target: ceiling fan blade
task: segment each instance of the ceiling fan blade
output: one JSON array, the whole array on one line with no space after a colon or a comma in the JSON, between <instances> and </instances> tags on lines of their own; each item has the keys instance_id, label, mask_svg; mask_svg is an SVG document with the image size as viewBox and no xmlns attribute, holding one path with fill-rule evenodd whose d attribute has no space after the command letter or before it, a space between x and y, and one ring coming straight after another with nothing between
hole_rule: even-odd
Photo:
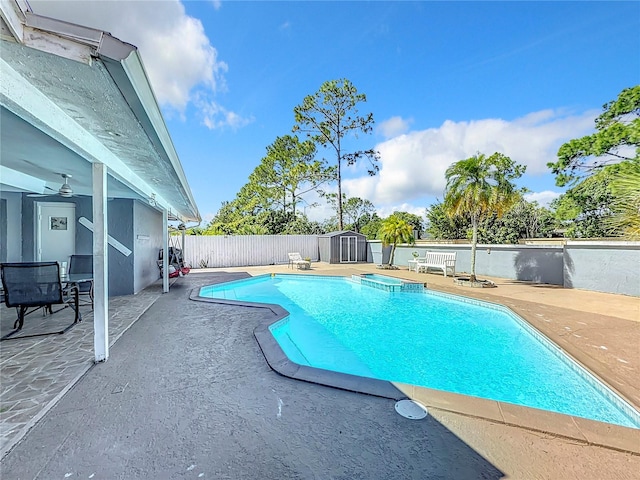
<instances>
[{"instance_id":1,"label":"ceiling fan blade","mask_svg":"<svg viewBox=\"0 0 640 480\"><path fill-rule=\"evenodd\" d=\"M49 191L52 193L31 193L27 194L27 197L42 197L55 195L59 192L58 191L52 188L45 185L44 189Z\"/></svg>"}]
</instances>

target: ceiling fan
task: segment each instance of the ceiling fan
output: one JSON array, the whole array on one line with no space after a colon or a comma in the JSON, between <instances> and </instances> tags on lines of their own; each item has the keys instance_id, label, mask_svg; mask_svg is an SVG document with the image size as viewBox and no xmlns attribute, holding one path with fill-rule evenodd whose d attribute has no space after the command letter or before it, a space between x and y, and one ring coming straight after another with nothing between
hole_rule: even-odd
<instances>
[{"instance_id":1,"label":"ceiling fan","mask_svg":"<svg viewBox=\"0 0 640 480\"><path fill-rule=\"evenodd\" d=\"M71 187L67 181L73 176L70 174L61 174L62 178L64 179L64 183L60 187L57 192L61 196L65 198L69 198L73 196L73 191ZM46 193L38 194L34 193L26 195L29 197L40 197L53 195L56 191L48 186L45 186L45 189L50 191L54 193Z\"/></svg>"}]
</instances>

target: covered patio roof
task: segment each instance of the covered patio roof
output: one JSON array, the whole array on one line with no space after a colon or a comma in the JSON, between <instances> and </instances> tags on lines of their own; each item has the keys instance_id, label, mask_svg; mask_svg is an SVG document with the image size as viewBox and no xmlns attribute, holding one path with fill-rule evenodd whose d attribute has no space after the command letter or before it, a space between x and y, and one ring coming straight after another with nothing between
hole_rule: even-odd
<instances>
[{"instance_id":1,"label":"covered patio roof","mask_svg":"<svg viewBox=\"0 0 640 480\"><path fill-rule=\"evenodd\" d=\"M0 130L1 154L0 181L2 189L55 195L63 181L61 174L71 174L70 184L75 194L92 195L92 164L98 162L107 166L108 178L107 190L109 198L134 198L148 202L154 207L168 212L169 218L186 222L199 222L201 218L136 47L121 41L105 32L33 14L26 5L14 0L5 0L0 4L2 45L0 52L0 74L3 80L0 86Z\"/></svg>"},{"instance_id":2,"label":"covered patio roof","mask_svg":"<svg viewBox=\"0 0 640 480\"><path fill-rule=\"evenodd\" d=\"M200 222L201 218L147 75L137 48L114 37L106 32L34 14L25 0L0 0L0 160L0 187L3 192L30 192L35 194L58 195L65 177L73 194L90 196L92 201L92 243L94 294L94 345L96 362L107 360L109 351L108 304L108 245L107 200L116 198L140 200L161 213L163 237L162 250L168 252L168 221ZM163 255L162 270L168 272L168 255ZM169 291L168 275L163 277L163 292Z\"/></svg>"}]
</instances>

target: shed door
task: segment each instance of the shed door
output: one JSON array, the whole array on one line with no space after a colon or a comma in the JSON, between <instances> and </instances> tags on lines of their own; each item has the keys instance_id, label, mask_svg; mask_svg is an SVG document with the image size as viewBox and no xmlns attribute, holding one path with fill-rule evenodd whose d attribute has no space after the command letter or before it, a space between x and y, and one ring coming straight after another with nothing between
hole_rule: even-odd
<instances>
[{"instance_id":1,"label":"shed door","mask_svg":"<svg viewBox=\"0 0 640 480\"><path fill-rule=\"evenodd\" d=\"M340 238L340 262L343 263L357 262L357 237L353 236L344 236Z\"/></svg>"}]
</instances>

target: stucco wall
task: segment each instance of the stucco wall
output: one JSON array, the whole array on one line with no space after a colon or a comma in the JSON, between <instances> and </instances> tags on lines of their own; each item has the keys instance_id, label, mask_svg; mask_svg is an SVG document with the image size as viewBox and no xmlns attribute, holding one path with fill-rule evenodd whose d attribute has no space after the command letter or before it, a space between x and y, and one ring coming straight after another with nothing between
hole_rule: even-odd
<instances>
[{"instance_id":1,"label":"stucco wall","mask_svg":"<svg viewBox=\"0 0 640 480\"><path fill-rule=\"evenodd\" d=\"M564 283L566 287L570 287L603 292L612 292L635 296L640 296L640 242L568 242L564 250Z\"/></svg>"},{"instance_id":2,"label":"stucco wall","mask_svg":"<svg viewBox=\"0 0 640 480\"><path fill-rule=\"evenodd\" d=\"M64 198L56 196L38 197L30 197L21 194L22 208L21 216L17 224L22 226L22 261L35 261L35 205L37 201L75 203L76 207L76 220L81 217L85 217L92 222L92 201L90 197L78 196L70 198ZM114 199L107 202L108 234L133 251L133 200L125 199ZM133 254L127 257L110 245L108 250L109 288L109 296L125 295L134 293ZM76 227L76 243L75 250L77 254L93 254L93 235L91 231L77 222Z\"/></svg>"},{"instance_id":3,"label":"stucco wall","mask_svg":"<svg viewBox=\"0 0 640 480\"><path fill-rule=\"evenodd\" d=\"M134 245L133 251L134 261L134 293L137 293L160 278L160 273L157 263L159 251L162 247L163 228L162 213L140 202L135 201L133 205Z\"/></svg>"},{"instance_id":4,"label":"stucco wall","mask_svg":"<svg viewBox=\"0 0 640 480\"><path fill-rule=\"evenodd\" d=\"M133 230L134 221L133 208L134 201L129 199L114 199L107 202L107 214L108 232L111 236L133 252L134 248L133 241L134 237ZM109 276L109 296L127 295L134 293L134 253L126 256L109 244L108 252Z\"/></svg>"},{"instance_id":5,"label":"stucco wall","mask_svg":"<svg viewBox=\"0 0 640 480\"><path fill-rule=\"evenodd\" d=\"M569 242L564 246L494 245L478 245L476 256L476 274L534 282L612 293L640 296L640 242ZM406 267L414 252L424 255L425 251L456 251L456 272L469 272L471 265L471 246L454 244L450 245L422 243L416 246L398 246L394 256L394 265ZM378 264L387 262L389 248L383 249L380 242L374 241L370 242L372 262Z\"/></svg>"},{"instance_id":6,"label":"stucco wall","mask_svg":"<svg viewBox=\"0 0 640 480\"><path fill-rule=\"evenodd\" d=\"M22 262L35 261L35 242L36 238L35 231L35 206L37 202L48 202L75 203L76 219L83 216L89 219L92 219L92 203L90 197L77 196L69 198L65 198L58 196L34 197L30 197L25 194L20 196L22 197L22 210L21 214L22 234ZM79 224L76 224L76 242L75 251L79 254L92 254L92 233Z\"/></svg>"},{"instance_id":7,"label":"stucco wall","mask_svg":"<svg viewBox=\"0 0 640 480\"><path fill-rule=\"evenodd\" d=\"M21 226L22 222L21 216L22 214L22 194L13 192L0 192L0 198L6 200L6 262L18 262L23 261L22 252L22 242L23 234Z\"/></svg>"},{"instance_id":8,"label":"stucco wall","mask_svg":"<svg viewBox=\"0 0 640 480\"><path fill-rule=\"evenodd\" d=\"M562 246L493 245L478 245L476 253L476 273L491 276L558 285L563 285L563 255ZM423 257L426 251L435 251L456 252L456 272L471 272L471 246L454 244L450 245L422 243L416 246L397 246L394 258L394 265L407 266L409 260L413 259L412 252L416 252Z\"/></svg>"}]
</instances>

